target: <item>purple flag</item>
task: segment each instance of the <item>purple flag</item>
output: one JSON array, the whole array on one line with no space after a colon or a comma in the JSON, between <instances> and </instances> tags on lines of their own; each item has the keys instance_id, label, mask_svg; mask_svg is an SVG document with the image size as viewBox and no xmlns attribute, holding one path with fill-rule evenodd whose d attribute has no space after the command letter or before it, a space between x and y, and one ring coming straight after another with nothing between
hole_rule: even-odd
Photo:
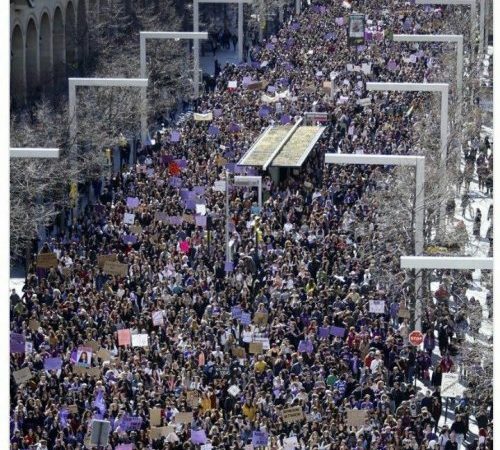
<instances>
[{"instance_id":1,"label":"purple flag","mask_svg":"<svg viewBox=\"0 0 500 450\"><path fill-rule=\"evenodd\" d=\"M167 221L170 225L182 225L183 221L182 217L176 216L168 216Z\"/></svg>"},{"instance_id":2,"label":"purple flag","mask_svg":"<svg viewBox=\"0 0 500 450\"><path fill-rule=\"evenodd\" d=\"M344 24L344 19L343 17L339 17L335 19L335 23L339 26L343 26Z\"/></svg>"},{"instance_id":3,"label":"purple flag","mask_svg":"<svg viewBox=\"0 0 500 450\"><path fill-rule=\"evenodd\" d=\"M274 86L269 86L268 85L267 92L271 93L275 93L276 91L276 87Z\"/></svg>"},{"instance_id":4,"label":"purple flag","mask_svg":"<svg viewBox=\"0 0 500 450\"><path fill-rule=\"evenodd\" d=\"M341 337L343 337L345 333L345 328L341 327L332 326L330 329L330 334L334 336Z\"/></svg>"},{"instance_id":5,"label":"purple flag","mask_svg":"<svg viewBox=\"0 0 500 450\"><path fill-rule=\"evenodd\" d=\"M319 337L322 338L328 338L330 334L330 328L328 327L320 327L318 331Z\"/></svg>"},{"instance_id":6,"label":"purple flag","mask_svg":"<svg viewBox=\"0 0 500 450\"><path fill-rule=\"evenodd\" d=\"M191 199L189 199L185 201L185 208L194 211L196 208L196 201Z\"/></svg>"},{"instance_id":7,"label":"purple flag","mask_svg":"<svg viewBox=\"0 0 500 450\"><path fill-rule=\"evenodd\" d=\"M13 353L25 353L25 338L23 334L14 333L10 333L10 352Z\"/></svg>"},{"instance_id":8,"label":"purple flag","mask_svg":"<svg viewBox=\"0 0 500 450\"><path fill-rule=\"evenodd\" d=\"M190 190L186 188L181 188L179 193L182 200L187 200L191 198L191 199L193 198Z\"/></svg>"},{"instance_id":9,"label":"purple flag","mask_svg":"<svg viewBox=\"0 0 500 450\"><path fill-rule=\"evenodd\" d=\"M181 178L175 177L171 177L169 181L170 186L175 188L179 188L182 187L182 182Z\"/></svg>"},{"instance_id":10,"label":"purple flag","mask_svg":"<svg viewBox=\"0 0 500 450\"><path fill-rule=\"evenodd\" d=\"M360 53L366 50L367 48L367 46L363 45L358 45L357 48L357 52Z\"/></svg>"},{"instance_id":11,"label":"purple flag","mask_svg":"<svg viewBox=\"0 0 500 450\"><path fill-rule=\"evenodd\" d=\"M124 235L123 234L122 239L125 244L131 243L132 245L136 243L137 243L137 237L134 235Z\"/></svg>"},{"instance_id":12,"label":"purple flag","mask_svg":"<svg viewBox=\"0 0 500 450\"><path fill-rule=\"evenodd\" d=\"M115 450L133 450L133 444L121 444L117 446Z\"/></svg>"},{"instance_id":13,"label":"purple flag","mask_svg":"<svg viewBox=\"0 0 500 450\"><path fill-rule=\"evenodd\" d=\"M252 81L252 77L250 76L247 76L243 77L242 85L245 87L249 85Z\"/></svg>"},{"instance_id":14,"label":"purple flag","mask_svg":"<svg viewBox=\"0 0 500 450\"><path fill-rule=\"evenodd\" d=\"M251 65L253 69L254 68L259 69L261 64L260 62L256 61L252 61Z\"/></svg>"},{"instance_id":15,"label":"purple flag","mask_svg":"<svg viewBox=\"0 0 500 450\"><path fill-rule=\"evenodd\" d=\"M226 164L226 168L230 173L234 173L235 171L236 163L228 163Z\"/></svg>"},{"instance_id":16,"label":"purple flag","mask_svg":"<svg viewBox=\"0 0 500 450\"><path fill-rule=\"evenodd\" d=\"M139 416L133 416L125 415L122 419L120 423L120 428L125 431L138 430L141 428L143 419Z\"/></svg>"},{"instance_id":17,"label":"purple flag","mask_svg":"<svg viewBox=\"0 0 500 450\"><path fill-rule=\"evenodd\" d=\"M104 415L106 411L106 406L104 398L104 393L103 391L99 391L93 403L93 407L98 409L100 414Z\"/></svg>"},{"instance_id":18,"label":"purple flag","mask_svg":"<svg viewBox=\"0 0 500 450\"><path fill-rule=\"evenodd\" d=\"M187 167L188 163L188 161L187 160L183 158L184 159L176 159L174 160L177 165L182 169Z\"/></svg>"},{"instance_id":19,"label":"purple flag","mask_svg":"<svg viewBox=\"0 0 500 450\"><path fill-rule=\"evenodd\" d=\"M225 264L224 268L225 272L232 272L234 269L234 263L231 261L227 262L225 262Z\"/></svg>"},{"instance_id":20,"label":"purple flag","mask_svg":"<svg viewBox=\"0 0 500 450\"><path fill-rule=\"evenodd\" d=\"M365 41L371 41L373 38L373 33L371 31L367 30L368 31L365 31L364 35Z\"/></svg>"},{"instance_id":21,"label":"purple flag","mask_svg":"<svg viewBox=\"0 0 500 450\"><path fill-rule=\"evenodd\" d=\"M61 427L64 428L67 426L67 422L69 414L69 410L65 408L62 408L59 414L59 419Z\"/></svg>"},{"instance_id":22,"label":"purple flag","mask_svg":"<svg viewBox=\"0 0 500 450\"><path fill-rule=\"evenodd\" d=\"M217 136L219 133L219 128L214 125L210 125L208 129L208 134L211 136Z\"/></svg>"},{"instance_id":23,"label":"purple flag","mask_svg":"<svg viewBox=\"0 0 500 450\"><path fill-rule=\"evenodd\" d=\"M180 140L181 135L179 131L174 131L176 130L172 131L171 130L170 138L170 142L173 143L179 142Z\"/></svg>"},{"instance_id":24,"label":"purple flag","mask_svg":"<svg viewBox=\"0 0 500 450\"><path fill-rule=\"evenodd\" d=\"M292 23L290 27L291 27L292 30L296 31L300 29L300 24L297 22L293 22L295 23Z\"/></svg>"},{"instance_id":25,"label":"purple flag","mask_svg":"<svg viewBox=\"0 0 500 450\"><path fill-rule=\"evenodd\" d=\"M140 203L139 198L135 197L127 197L126 204L128 208L136 208L138 207Z\"/></svg>"},{"instance_id":26,"label":"purple flag","mask_svg":"<svg viewBox=\"0 0 500 450\"><path fill-rule=\"evenodd\" d=\"M196 226L199 226L203 228L206 228L207 224L207 218L206 216L196 215L195 218L195 222Z\"/></svg>"},{"instance_id":27,"label":"purple flag","mask_svg":"<svg viewBox=\"0 0 500 450\"><path fill-rule=\"evenodd\" d=\"M72 363L76 363L77 361L77 349L74 349L71 353L70 358L70 362Z\"/></svg>"},{"instance_id":28,"label":"purple flag","mask_svg":"<svg viewBox=\"0 0 500 450\"><path fill-rule=\"evenodd\" d=\"M59 357L55 357L53 358L46 358L44 362L44 369L47 370L60 370L62 366L62 359Z\"/></svg>"},{"instance_id":29,"label":"purple flag","mask_svg":"<svg viewBox=\"0 0 500 450\"><path fill-rule=\"evenodd\" d=\"M391 71L395 71L397 68L397 63L393 60L391 59L387 65L387 69Z\"/></svg>"},{"instance_id":30,"label":"purple flag","mask_svg":"<svg viewBox=\"0 0 500 450\"><path fill-rule=\"evenodd\" d=\"M268 116L270 111L268 106L261 106L259 110L259 117L264 118Z\"/></svg>"},{"instance_id":31,"label":"purple flag","mask_svg":"<svg viewBox=\"0 0 500 450\"><path fill-rule=\"evenodd\" d=\"M205 187L203 186L194 186L193 188L193 192L198 196L203 196L205 193Z\"/></svg>"},{"instance_id":32,"label":"purple flag","mask_svg":"<svg viewBox=\"0 0 500 450\"><path fill-rule=\"evenodd\" d=\"M229 128L229 131L232 132L239 132L241 129L239 125L233 122L232 122Z\"/></svg>"},{"instance_id":33,"label":"purple flag","mask_svg":"<svg viewBox=\"0 0 500 450\"><path fill-rule=\"evenodd\" d=\"M303 353L312 353L313 351L313 347L312 342L304 340L299 341L298 352Z\"/></svg>"},{"instance_id":34,"label":"purple flag","mask_svg":"<svg viewBox=\"0 0 500 450\"><path fill-rule=\"evenodd\" d=\"M161 159L162 163L162 164L167 165L171 162L173 161L173 157L170 155L162 155Z\"/></svg>"},{"instance_id":35,"label":"purple flag","mask_svg":"<svg viewBox=\"0 0 500 450\"><path fill-rule=\"evenodd\" d=\"M326 34L325 33L324 40L329 41L334 39L334 34L330 32Z\"/></svg>"},{"instance_id":36,"label":"purple flag","mask_svg":"<svg viewBox=\"0 0 500 450\"><path fill-rule=\"evenodd\" d=\"M207 440L206 435L204 430L195 430L191 429L191 439L192 443L197 444L205 444Z\"/></svg>"},{"instance_id":37,"label":"purple flag","mask_svg":"<svg viewBox=\"0 0 500 450\"><path fill-rule=\"evenodd\" d=\"M284 113L281 117L280 122L282 125L285 125L291 122L291 119L289 115L285 114Z\"/></svg>"},{"instance_id":38,"label":"purple flag","mask_svg":"<svg viewBox=\"0 0 500 450\"><path fill-rule=\"evenodd\" d=\"M213 117L217 118L223 115L221 114L223 113L222 109L214 109L213 112Z\"/></svg>"},{"instance_id":39,"label":"purple flag","mask_svg":"<svg viewBox=\"0 0 500 450\"><path fill-rule=\"evenodd\" d=\"M270 51L274 50L275 46L273 45L275 44L269 43L266 45L266 49L268 50L272 50Z\"/></svg>"}]
</instances>

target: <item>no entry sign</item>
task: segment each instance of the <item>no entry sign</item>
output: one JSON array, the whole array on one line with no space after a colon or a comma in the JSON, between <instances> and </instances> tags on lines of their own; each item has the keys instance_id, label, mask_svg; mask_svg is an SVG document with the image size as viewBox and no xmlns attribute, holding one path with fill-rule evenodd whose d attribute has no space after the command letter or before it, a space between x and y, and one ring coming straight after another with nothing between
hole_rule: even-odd
<instances>
[{"instance_id":1,"label":"no entry sign","mask_svg":"<svg viewBox=\"0 0 500 450\"><path fill-rule=\"evenodd\" d=\"M409 334L409 340L411 344L415 346L419 346L423 341L424 338L423 334L419 331L414 331Z\"/></svg>"}]
</instances>

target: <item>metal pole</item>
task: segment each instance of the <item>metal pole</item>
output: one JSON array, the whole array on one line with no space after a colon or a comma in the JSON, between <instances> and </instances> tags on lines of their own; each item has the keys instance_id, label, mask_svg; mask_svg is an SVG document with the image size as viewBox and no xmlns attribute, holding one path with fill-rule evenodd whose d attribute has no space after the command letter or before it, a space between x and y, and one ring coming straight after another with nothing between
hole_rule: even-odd
<instances>
[{"instance_id":1,"label":"metal pole","mask_svg":"<svg viewBox=\"0 0 500 450\"><path fill-rule=\"evenodd\" d=\"M76 87L73 81L69 78L68 85L69 109L69 118L70 122L69 127L70 139L70 143L71 149L76 144L75 140L76 136L77 125L76 120Z\"/></svg>"},{"instance_id":2,"label":"metal pole","mask_svg":"<svg viewBox=\"0 0 500 450\"><path fill-rule=\"evenodd\" d=\"M238 57L240 61L243 61L243 3L241 0L238 4Z\"/></svg>"},{"instance_id":3,"label":"metal pole","mask_svg":"<svg viewBox=\"0 0 500 450\"><path fill-rule=\"evenodd\" d=\"M482 59L484 55L484 39L485 17L485 0L480 0L480 17L479 46L479 57L482 63Z\"/></svg>"},{"instance_id":4,"label":"metal pole","mask_svg":"<svg viewBox=\"0 0 500 450\"><path fill-rule=\"evenodd\" d=\"M230 258L229 251L230 253L229 244L229 171L226 170L226 202L225 206L226 212L226 228L225 232L226 250L226 262L230 262Z\"/></svg>"},{"instance_id":5,"label":"metal pole","mask_svg":"<svg viewBox=\"0 0 500 450\"><path fill-rule=\"evenodd\" d=\"M449 109L448 88L442 90L441 101L441 123L440 128L441 150L441 159L440 157L441 169L442 185L446 187L446 169L447 155L448 133L448 115ZM441 201L439 217L439 226L443 225L446 212L446 206L444 201Z\"/></svg>"},{"instance_id":6,"label":"metal pole","mask_svg":"<svg viewBox=\"0 0 500 450\"><path fill-rule=\"evenodd\" d=\"M262 180L261 178L258 182L258 203L260 210L262 207Z\"/></svg>"},{"instance_id":7,"label":"metal pole","mask_svg":"<svg viewBox=\"0 0 500 450\"><path fill-rule=\"evenodd\" d=\"M301 11L301 0L296 0L296 14L299 15Z\"/></svg>"},{"instance_id":8,"label":"metal pole","mask_svg":"<svg viewBox=\"0 0 500 450\"><path fill-rule=\"evenodd\" d=\"M199 78L198 69L200 64L199 59L200 58L199 51L199 40L194 38L193 47L194 71L193 78L195 98L198 98L199 94ZM199 0L193 0L193 31L198 32L199 30Z\"/></svg>"},{"instance_id":9,"label":"metal pole","mask_svg":"<svg viewBox=\"0 0 500 450\"><path fill-rule=\"evenodd\" d=\"M147 137L147 87L142 87L140 91L141 97L141 143L143 146L146 141ZM140 74L141 78L146 78L146 40L144 36L140 34Z\"/></svg>"},{"instance_id":10,"label":"metal pole","mask_svg":"<svg viewBox=\"0 0 500 450\"><path fill-rule=\"evenodd\" d=\"M470 4L471 6L471 34L470 38L471 50L471 59L470 57L471 63L472 63L474 59L475 49L475 32L476 10L476 1L472 0Z\"/></svg>"},{"instance_id":11,"label":"metal pole","mask_svg":"<svg viewBox=\"0 0 500 450\"><path fill-rule=\"evenodd\" d=\"M425 193L424 188L425 166L425 159L417 159L416 164L415 204L415 255L422 255L424 246L424 199ZM423 295L422 288L422 270L417 270L415 274L415 294L416 298L415 305L415 330L420 331L422 330Z\"/></svg>"}]
</instances>

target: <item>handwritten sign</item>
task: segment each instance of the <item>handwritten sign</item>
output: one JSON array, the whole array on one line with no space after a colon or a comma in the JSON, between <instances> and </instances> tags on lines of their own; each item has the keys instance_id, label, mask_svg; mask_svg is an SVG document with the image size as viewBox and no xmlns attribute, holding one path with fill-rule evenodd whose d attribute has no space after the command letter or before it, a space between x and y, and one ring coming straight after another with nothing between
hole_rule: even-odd
<instances>
[{"instance_id":1,"label":"handwritten sign","mask_svg":"<svg viewBox=\"0 0 500 450\"><path fill-rule=\"evenodd\" d=\"M29 368L27 367L26 367L19 370L13 372L13 376L15 381L18 385L25 383L31 379L33 378L33 376Z\"/></svg>"},{"instance_id":2,"label":"handwritten sign","mask_svg":"<svg viewBox=\"0 0 500 450\"><path fill-rule=\"evenodd\" d=\"M132 346L133 347L148 347L148 341L149 337L148 334L135 334L131 336Z\"/></svg>"},{"instance_id":3,"label":"handwritten sign","mask_svg":"<svg viewBox=\"0 0 500 450\"><path fill-rule=\"evenodd\" d=\"M100 268L103 268L105 263L108 261L113 262L117 261L117 255L115 254L110 254L106 255L98 255L97 258L97 263Z\"/></svg>"},{"instance_id":4,"label":"handwritten sign","mask_svg":"<svg viewBox=\"0 0 500 450\"><path fill-rule=\"evenodd\" d=\"M192 422L193 418L193 413L191 412L180 412L176 414L174 421L179 424L189 424Z\"/></svg>"},{"instance_id":5,"label":"handwritten sign","mask_svg":"<svg viewBox=\"0 0 500 450\"><path fill-rule=\"evenodd\" d=\"M365 420L368 416L368 410L347 409L347 422L348 426L359 427L363 426L365 424Z\"/></svg>"},{"instance_id":6,"label":"handwritten sign","mask_svg":"<svg viewBox=\"0 0 500 450\"><path fill-rule=\"evenodd\" d=\"M161 414L161 409L159 408L151 408L150 411L150 425L153 426L160 426L162 421Z\"/></svg>"},{"instance_id":7,"label":"handwritten sign","mask_svg":"<svg viewBox=\"0 0 500 450\"><path fill-rule=\"evenodd\" d=\"M383 300L370 300L369 303L369 312L371 313L380 314L384 314L385 308L385 301Z\"/></svg>"},{"instance_id":8,"label":"handwritten sign","mask_svg":"<svg viewBox=\"0 0 500 450\"><path fill-rule=\"evenodd\" d=\"M37 256L36 261L37 267L47 269L54 267L57 267L58 263L57 257L55 253L42 253Z\"/></svg>"},{"instance_id":9,"label":"handwritten sign","mask_svg":"<svg viewBox=\"0 0 500 450\"><path fill-rule=\"evenodd\" d=\"M131 344L131 334L130 329L121 329L123 330L118 330L118 345L121 346L126 346Z\"/></svg>"},{"instance_id":10,"label":"handwritten sign","mask_svg":"<svg viewBox=\"0 0 500 450\"><path fill-rule=\"evenodd\" d=\"M125 264L114 261L107 261L104 263L103 270L104 272L110 275L121 276L126 277L128 274L128 264Z\"/></svg>"},{"instance_id":11,"label":"handwritten sign","mask_svg":"<svg viewBox=\"0 0 500 450\"><path fill-rule=\"evenodd\" d=\"M260 342L251 342L249 345L249 353L254 354L258 354L262 353L263 349L263 344Z\"/></svg>"},{"instance_id":12,"label":"handwritten sign","mask_svg":"<svg viewBox=\"0 0 500 450\"><path fill-rule=\"evenodd\" d=\"M282 415L283 420L287 423L291 423L295 422L300 421L304 418L303 412L301 406L297 406L293 407L287 408L283 410Z\"/></svg>"}]
</instances>

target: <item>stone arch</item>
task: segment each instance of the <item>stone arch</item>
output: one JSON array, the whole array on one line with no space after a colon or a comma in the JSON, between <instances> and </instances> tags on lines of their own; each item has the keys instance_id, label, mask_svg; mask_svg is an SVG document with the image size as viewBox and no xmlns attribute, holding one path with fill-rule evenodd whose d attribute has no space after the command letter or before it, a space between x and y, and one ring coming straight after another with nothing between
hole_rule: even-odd
<instances>
[{"instance_id":1,"label":"stone arch","mask_svg":"<svg viewBox=\"0 0 500 450\"><path fill-rule=\"evenodd\" d=\"M24 103L26 87L25 68L25 46L22 31L20 26L16 25L13 30L11 38L11 73L11 97L13 100L13 109Z\"/></svg>"},{"instance_id":2,"label":"stone arch","mask_svg":"<svg viewBox=\"0 0 500 450\"><path fill-rule=\"evenodd\" d=\"M88 54L88 30L87 13L86 0L79 0L77 10L77 33L78 55L78 64L80 69L84 68Z\"/></svg>"},{"instance_id":3,"label":"stone arch","mask_svg":"<svg viewBox=\"0 0 500 450\"><path fill-rule=\"evenodd\" d=\"M67 71L68 75L72 75L76 72L77 54L76 27L76 20L74 7L72 2L68 2L66 9L65 22L65 35L66 57L66 61Z\"/></svg>"},{"instance_id":4,"label":"stone arch","mask_svg":"<svg viewBox=\"0 0 500 450\"><path fill-rule=\"evenodd\" d=\"M48 13L43 13L40 22L40 39L39 43L40 65L40 83L43 91L47 91L52 82L52 74L53 70L52 63L53 59L52 56L52 39L50 26L50 21Z\"/></svg>"},{"instance_id":5,"label":"stone arch","mask_svg":"<svg viewBox=\"0 0 500 450\"><path fill-rule=\"evenodd\" d=\"M53 62L54 80L55 86L57 86L59 82L63 80L65 76L65 34L62 10L60 7L56 7L54 14L52 33Z\"/></svg>"},{"instance_id":6,"label":"stone arch","mask_svg":"<svg viewBox=\"0 0 500 450\"><path fill-rule=\"evenodd\" d=\"M38 32L34 19L32 17L28 22L26 36L26 61L25 65L26 71L26 92L28 97L34 96L36 94L39 83L39 55Z\"/></svg>"}]
</instances>

